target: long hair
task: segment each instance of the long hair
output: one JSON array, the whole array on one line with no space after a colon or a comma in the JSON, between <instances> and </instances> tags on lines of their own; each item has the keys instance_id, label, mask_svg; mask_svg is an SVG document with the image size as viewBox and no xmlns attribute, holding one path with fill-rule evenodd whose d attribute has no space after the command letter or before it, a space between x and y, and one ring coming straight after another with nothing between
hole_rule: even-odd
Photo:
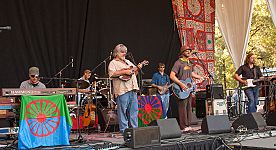
<instances>
[{"instance_id":1,"label":"long hair","mask_svg":"<svg viewBox=\"0 0 276 150\"><path fill-rule=\"evenodd\" d=\"M253 53L249 53L249 55L248 53L244 62L244 64L248 64L250 57L254 55Z\"/></svg>"}]
</instances>

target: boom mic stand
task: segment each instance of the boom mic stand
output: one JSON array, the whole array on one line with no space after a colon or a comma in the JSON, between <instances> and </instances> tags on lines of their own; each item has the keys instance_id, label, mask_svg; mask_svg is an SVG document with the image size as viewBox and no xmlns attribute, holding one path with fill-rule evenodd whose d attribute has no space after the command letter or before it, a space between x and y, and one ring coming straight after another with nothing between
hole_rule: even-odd
<instances>
[{"instance_id":1,"label":"boom mic stand","mask_svg":"<svg viewBox=\"0 0 276 150\"><path fill-rule=\"evenodd\" d=\"M194 53L194 54L199 62L200 62L203 67L203 70L207 72L208 73L208 77L211 79L210 90L209 88L210 92L210 100L212 104L213 100L213 91L211 86L214 82L214 79L212 75L209 71L205 65L205 64L199 57L197 53L198 52ZM208 108L209 110L209 105ZM210 114L210 109L209 112ZM207 90L207 88L205 89ZM207 93L207 91L205 92ZM207 102L208 104L208 101Z\"/></svg>"},{"instance_id":2,"label":"boom mic stand","mask_svg":"<svg viewBox=\"0 0 276 150\"><path fill-rule=\"evenodd\" d=\"M138 74L138 82L139 80L138 84L139 82L140 93L141 93L143 89L142 88L142 76L144 73L141 68L140 70L139 68L140 74ZM136 63L134 58L131 52L129 52L129 57L131 61L132 61L135 66L137 66L137 63Z\"/></svg>"},{"instance_id":3,"label":"boom mic stand","mask_svg":"<svg viewBox=\"0 0 276 150\"><path fill-rule=\"evenodd\" d=\"M78 103L79 98L78 94L79 95L78 93L79 89L79 81L81 81L77 79L73 80L76 82L76 94L75 98L77 106L77 126L78 136L77 141L78 143L82 143L84 142L83 138L81 134L80 127L80 104L81 102Z\"/></svg>"},{"instance_id":4,"label":"boom mic stand","mask_svg":"<svg viewBox=\"0 0 276 150\"><path fill-rule=\"evenodd\" d=\"M105 74L107 74L107 67L106 63L109 59L110 61L112 57L111 55L107 57L102 61L94 68L93 68L91 72L93 72L104 63L105 65Z\"/></svg>"},{"instance_id":5,"label":"boom mic stand","mask_svg":"<svg viewBox=\"0 0 276 150\"><path fill-rule=\"evenodd\" d=\"M73 60L71 58L71 61L59 71L53 76L55 77L59 76L60 79L61 79L63 70L64 70L70 65L72 65L72 68L73 66L72 63L73 65ZM61 81L61 80L59 80L59 86L60 88L64 88L64 86ZM53 80L49 80L46 84L47 85Z\"/></svg>"},{"instance_id":6,"label":"boom mic stand","mask_svg":"<svg viewBox=\"0 0 276 150\"><path fill-rule=\"evenodd\" d=\"M208 74L208 76L211 80L211 84L214 83L214 79L212 75L206 67L205 63L200 59L197 53L194 53L194 54L199 62L202 64L203 68Z\"/></svg>"}]
</instances>

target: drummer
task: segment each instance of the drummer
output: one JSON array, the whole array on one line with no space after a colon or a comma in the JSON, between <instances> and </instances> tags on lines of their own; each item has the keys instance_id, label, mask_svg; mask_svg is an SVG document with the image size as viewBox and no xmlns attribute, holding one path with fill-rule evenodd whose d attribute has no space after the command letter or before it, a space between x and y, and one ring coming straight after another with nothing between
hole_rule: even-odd
<instances>
[{"instance_id":1,"label":"drummer","mask_svg":"<svg viewBox=\"0 0 276 150\"><path fill-rule=\"evenodd\" d=\"M91 76L91 70L87 69L83 71L83 74L81 78L79 78L79 80L83 80L85 82L81 82L80 89L78 90L79 94L78 106L81 103L79 102L83 100L88 97L87 96L90 92L91 94L91 84L89 80Z\"/></svg>"}]
</instances>

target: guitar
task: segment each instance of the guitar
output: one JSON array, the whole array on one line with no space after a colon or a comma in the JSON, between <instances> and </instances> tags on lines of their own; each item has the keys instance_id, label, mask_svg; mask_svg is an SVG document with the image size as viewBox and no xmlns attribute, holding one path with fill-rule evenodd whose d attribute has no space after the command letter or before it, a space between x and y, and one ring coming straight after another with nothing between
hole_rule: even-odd
<instances>
[{"instance_id":1,"label":"guitar","mask_svg":"<svg viewBox=\"0 0 276 150\"><path fill-rule=\"evenodd\" d=\"M246 79L247 83L246 85L242 84L240 84L241 89L246 89L252 87L256 87L255 83L262 81L268 81L272 79L270 78L268 78L264 77L266 78L254 79Z\"/></svg>"},{"instance_id":2,"label":"guitar","mask_svg":"<svg viewBox=\"0 0 276 150\"><path fill-rule=\"evenodd\" d=\"M174 83L173 83L169 85L168 86L166 82L166 84L160 87L162 87L161 91L160 89L158 89L158 93L161 95L165 94L169 89L172 85L173 86Z\"/></svg>"},{"instance_id":3,"label":"guitar","mask_svg":"<svg viewBox=\"0 0 276 150\"><path fill-rule=\"evenodd\" d=\"M178 84L174 83L172 87L172 90L175 95L178 99L186 99L190 94L190 93L195 91L197 86L196 85L191 78L187 78L186 80L179 80L187 86L187 89L183 90L182 90Z\"/></svg>"},{"instance_id":4,"label":"guitar","mask_svg":"<svg viewBox=\"0 0 276 150\"><path fill-rule=\"evenodd\" d=\"M136 71L140 68L136 67L131 66L130 68L126 68L122 70L128 70L129 69L133 72L129 75L126 74L119 76L119 80L120 79L123 81L127 81L131 79L131 77L135 72ZM142 64L144 66L148 65L150 63L146 60L143 61L139 64Z\"/></svg>"},{"instance_id":5,"label":"guitar","mask_svg":"<svg viewBox=\"0 0 276 150\"><path fill-rule=\"evenodd\" d=\"M96 117L95 112L96 106L94 104L90 103L86 104L85 108L85 112L84 112L82 120L83 122L83 126L87 127L88 125L89 127L90 123L94 124L95 123L95 119Z\"/></svg>"}]
</instances>

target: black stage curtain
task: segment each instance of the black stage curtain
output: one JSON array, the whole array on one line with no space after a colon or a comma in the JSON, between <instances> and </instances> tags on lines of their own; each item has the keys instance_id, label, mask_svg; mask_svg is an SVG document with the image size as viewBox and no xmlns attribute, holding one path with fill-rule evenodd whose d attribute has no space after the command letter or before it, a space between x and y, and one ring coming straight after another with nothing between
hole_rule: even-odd
<instances>
[{"instance_id":1,"label":"black stage curtain","mask_svg":"<svg viewBox=\"0 0 276 150\"><path fill-rule=\"evenodd\" d=\"M108 66L109 60L103 62L109 55L116 44L121 43L125 44L134 56L136 63L146 59L150 61L150 65L143 69L144 74L142 78L150 78L155 71L159 61L164 62L168 66L166 72L169 73L170 69L177 57L177 53L180 46L179 39L173 17L173 13L170 0L76 0L0 0L0 26L11 26L11 30L1 30L0 35L0 48L1 52L0 65L1 70L0 79L0 88L17 88L22 81L28 79L28 68L32 66L36 66L40 68L40 76L47 77L53 77L65 66L70 62L70 57L74 57L74 66L69 66L62 71L61 77L66 78L79 78L85 68L89 68L102 77L106 74L105 66ZM46 87L58 87L57 81L51 81ZM49 81L42 78L42 82L46 83ZM98 68L94 67L101 64Z\"/></svg>"}]
</instances>

